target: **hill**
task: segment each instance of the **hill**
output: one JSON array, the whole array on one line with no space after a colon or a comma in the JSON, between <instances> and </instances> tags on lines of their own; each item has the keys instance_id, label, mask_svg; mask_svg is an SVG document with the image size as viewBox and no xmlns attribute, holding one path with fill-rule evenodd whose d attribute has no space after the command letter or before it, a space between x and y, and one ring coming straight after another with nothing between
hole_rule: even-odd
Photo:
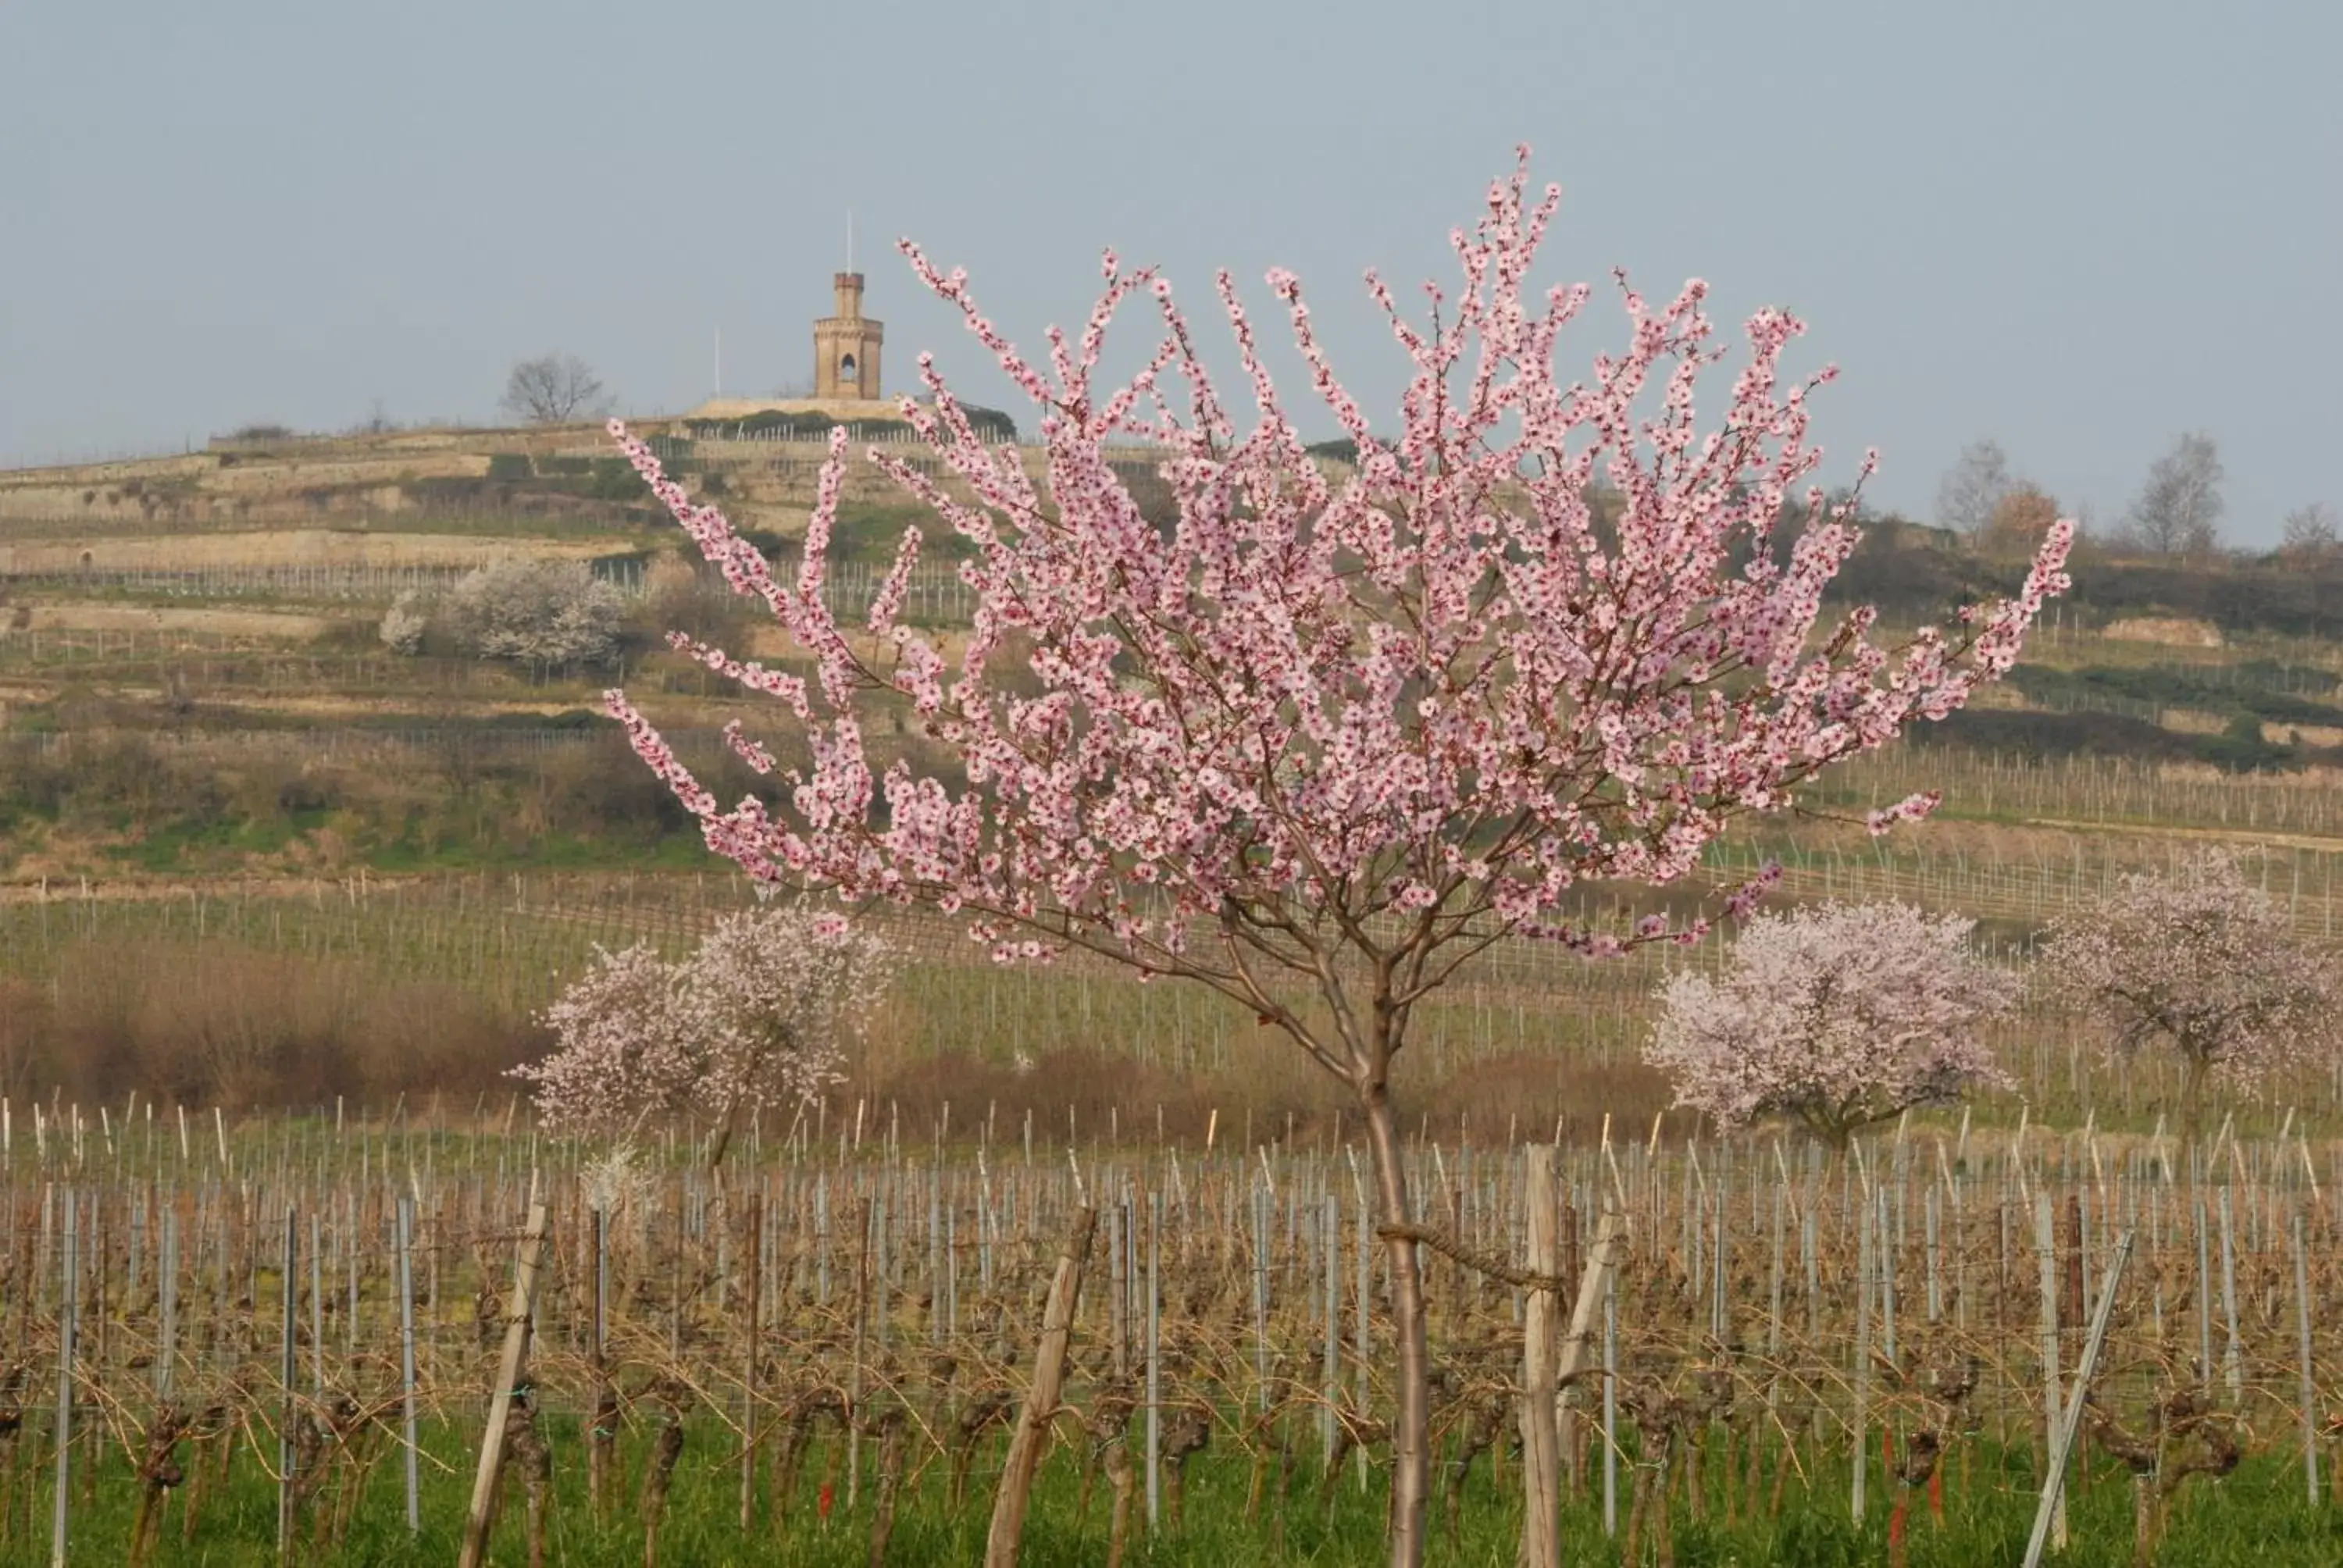
<instances>
[{"instance_id":1,"label":"hill","mask_svg":"<svg viewBox=\"0 0 2343 1568\"><path fill-rule=\"evenodd\" d=\"M495 1081L495 1068L534 1048L531 1014L599 942L675 941L744 896L715 872L694 825L599 712L599 692L622 683L722 799L758 785L720 739L736 719L789 759L802 742L663 640L676 628L788 668L797 656L777 628L712 579L594 427L236 441L164 460L0 473L0 1080L231 1091L196 1070L223 1031L269 1030L274 1065L232 1092L247 1097ZM2086 557L2078 584L1986 703L1845 770L1805 802L1823 815L1754 824L1716 853L1719 879L1780 859L1788 898L1894 896L1978 917L1986 940L2005 950L2115 875L2206 841L2245 847L2308 931L2331 937L2343 831L2343 647L2325 637L2323 573L2240 558L2191 568ZM934 923L904 934L940 1006L907 1010L857 1081L876 1094L942 1093L971 1060L1000 1070L1046 1010L1053 1039L1156 1040L1182 1082L1209 1085L1244 1022L1071 971L1049 986L968 971L969 944ZM1653 972L1563 966L1512 955L1443 1013L1430 1062L1459 1116L1578 1102L1593 1070L1649 1117L1661 1101L1632 1065ZM612 622L593 663L483 658L443 616L452 586L486 564L548 562L590 588ZM687 484L720 500L769 553L787 554L810 501L821 447L793 431L652 430ZM1903 625L2007 586L2019 568L1892 518L1873 528L1841 583ZM832 602L849 617L863 606L912 510L883 477L857 467L840 518ZM906 611L950 646L970 607L935 530ZM1945 809L1924 829L1875 844L1845 819L1923 787L1945 791ZM899 704L876 704L866 732L876 751L945 769ZM1142 507L1161 518L1168 499L1147 453L1118 457ZM2025 1074L2031 1095L2076 1092L2047 1055ZM397 652L381 633L402 600L424 628ZM420 1013L437 1045L411 1046Z\"/></svg>"},{"instance_id":2,"label":"hill","mask_svg":"<svg viewBox=\"0 0 2343 1568\"><path fill-rule=\"evenodd\" d=\"M545 863L620 864L699 853L689 822L625 758L596 710L601 688L621 679L696 746L726 789L747 788L712 739L732 719L769 726L772 717L664 647L677 627L772 661L792 658L784 637L711 578L596 425L300 437L264 430L176 457L0 472L0 880L79 875L246 873ZM2160 776L2295 775L2343 763L2343 647L2326 639L2343 585L2336 570L2239 558L2184 568L2085 554L2077 587L1989 705L1915 737L1937 760L1888 773L1943 772L1949 758L2018 757L2037 767L2126 766ZM608 664L571 667L483 659L437 635L395 654L378 634L394 601L427 606L468 570L511 558L582 563L622 605ZM823 446L797 426L675 420L647 427L667 461L696 492L717 498L769 553L787 553L810 504ZM1938 531L1884 519L1843 575L1842 589L1906 623L2010 586L2019 564L1976 555ZM884 475L856 463L840 519L832 590L842 612L859 610L915 510ZM932 528L909 614L950 636L970 608L948 558L956 541ZM1169 503L1150 453L1135 448L1118 460L1142 505L1160 515ZM863 434L931 473L935 459L889 426ZM885 744L916 749L918 738L888 730Z\"/></svg>"}]
</instances>

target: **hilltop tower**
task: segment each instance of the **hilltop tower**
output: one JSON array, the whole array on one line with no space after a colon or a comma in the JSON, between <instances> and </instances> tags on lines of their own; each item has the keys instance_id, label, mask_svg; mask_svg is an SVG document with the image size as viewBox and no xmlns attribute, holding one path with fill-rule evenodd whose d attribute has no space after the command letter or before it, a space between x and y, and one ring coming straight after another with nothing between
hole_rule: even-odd
<instances>
[{"instance_id":1,"label":"hilltop tower","mask_svg":"<svg viewBox=\"0 0 2343 1568\"><path fill-rule=\"evenodd\" d=\"M850 400L875 401L882 397L880 367L883 324L861 315L862 275L857 271L835 273L836 315L815 321L815 398L823 401Z\"/></svg>"}]
</instances>

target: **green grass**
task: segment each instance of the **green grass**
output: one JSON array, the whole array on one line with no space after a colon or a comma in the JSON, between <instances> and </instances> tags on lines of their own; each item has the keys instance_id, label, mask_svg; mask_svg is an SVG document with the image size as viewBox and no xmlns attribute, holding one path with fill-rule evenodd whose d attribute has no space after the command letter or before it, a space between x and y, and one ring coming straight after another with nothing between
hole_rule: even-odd
<instances>
[{"instance_id":1,"label":"green grass","mask_svg":"<svg viewBox=\"0 0 2343 1568\"><path fill-rule=\"evenodd\" d=\"M757 1523L745 1536L739 1527L738 1453L727 1428L704 1412L692 1416L659 1539L659 1562L670 1564L860 1565L869 1561L877 1444L863 1444L864 1483L850 1506L840 1442L825 1436L807 1458L797 1492L777 1510L769 1465L760 1470ZM1306 1457L1250 1512L1251 1463L1242 1453L1216 1447L1190 1462L1183 1520L1146 1544L1142 1490L1133 1504L1131 1562L1168 1565L1361 1563L1378 1557L1384 1506L1382 1470L1363 1488L1346 1472L1322 1513L1316 1461ZM1846 1568L1885 1562L1894 1491L1874 1464L1865 1523L1851 1521L1845 1467L1806 1458L1812 1486L1793 1476L1775 1514L1761 1501L1728 1511L1721 1464L1710 1464L1704 1519L1694 1519L1679 1491L1669 1522L1679 1568L1766 1563L1790 1568ZM2343 1509L2307 1506L2299 1463L2275 1454L2251 1462L2225 1482L2192 1481L2173 1510L2157 1562L2175 1564L2319 1568L2343 1558ZM475 1462L463 1433L440 1426L424 1433L419 1537L406 1531L396 1445L387 1443L367 1475L347 1541L339 1549L304 1544L301 1561L357 1564L453 1561ZM1978 1443L1948 1460L1948 1505L1939 1521L1916 1493L1910 1501L1906 1543L1912 1568L1960 1568L2019 1560L2035 1507L2030 1455ZM586 1460L575 1421L547 1417L555 1482L547 1537L548 1562L584 1568L628 1568L642 1561L643 1533L637 1501L647 1446L638 1435L622 1445L623 1486L608 1523L597 1523L587 1499ZM156 1561L237 1568L275 1563L276 1493L255 1454L275 1444L261 1432L255 1445L238 1440L227 1487L203 1497L194 1541L181 1542L185 1493L167 1508ZM1001 1440L990 1439L960 1513L949 1511L944 1464L928 1463L903 1490L887 1560L900 1563L969 1563L980 1558ZM1083 1509L1077 1456L1061 1447L1040 1473L1021 1560L1036 1568L1099 1564L1108 1551L1111 1493L1101 1473ZM1502 1567L1512 1563L1519 1525L1518 1473L1509 1462L1502 1480L1476 1465L1452 1536L1443 1502L1434 1502L1432 1562ZM2133 1561L2129 1481L2103 1459L2091 1467L2071 1498L2065 1568L2112 1568ZM118 1446L75 1483L72 1563L126 1562L137 1484ZM21 1452L5 1457L10 1510L0 1535L0 1568L47 1563L51 1492L47 1446L28 1427ZM1591 1475L1588 1494L1564 1501L1564 1562L1617 1564L1621 1543L1603 1537L1598 1479ZM521 1494L516 1475L490 1547L492 1563L525 1562ZM1620 1467L1619 1528L1625 1533L1633 1468ZM825 1522L818 1497L827 1483L834 1503ZM1638 1557L1652 1560L1648 1524Z\"/></svg>"}]
</instances>

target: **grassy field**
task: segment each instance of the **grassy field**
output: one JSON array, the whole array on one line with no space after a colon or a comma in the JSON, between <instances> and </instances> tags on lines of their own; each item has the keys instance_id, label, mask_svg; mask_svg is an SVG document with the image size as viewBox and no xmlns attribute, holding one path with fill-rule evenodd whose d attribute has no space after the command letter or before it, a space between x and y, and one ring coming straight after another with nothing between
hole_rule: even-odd
<instances>
[{"instance_id":1,"label":"grassy field","mask_svg":"<svg viewBox=\"0 0 2343 1568\"><path fill-rule=\"evenodd\" d=\"M1150 1538L1139 1503L1127 1561L1176 1568L1357 1563L1374 1560L1381 1543L1381 1497L1342 1477L1322 1508L1320 1477L1301 1467L1279 1493L1252 1503L1248 1464L1210 1456L1191 1463L1182 1519ZM812 1469L792 1496L760 1493L751 1526L741 1529L737 1462L694 1451L735 1442L720 1431L687 1442L657 1543L659 1562L705 1568L860 1568L870 1561L873 1483L849 1507L843 1480ZM1677 1568L1845 1568L1889 1561L1890 1483L1875 1474L1876 1506L1858 1527L1846 1512L1847 1472L1818 1465L1785 1487L1777 1506L1733 1506L1721 1487L1696 1520L1680 1500L1669 1543ZM2343 1554L2343 1510L2308 1511L2298 1469L2271 1459L2189 1494L2170 1521L2159 1561L2204 1568L2324 1568ZM304 1547L297 1555L358 1567L455 1560L470 1492L470 1456L454 1432L427 1433L417 1533L405 1527L395 1452L375 1463L347 1535L327 1552ZM1964 1568L2019 1561L2034 1515L2029 1455L1978 1451L1939 1518L1923 1499L1908 1507L1904 1560L1916 1568ZM154 1562L250 1568L277 1563L277 1493L256 1460L237 1454L227 1482L201 1499L195 1539L184 1539L185 1498L163 1506ZM588 1498L576 1421L547 1418L554 1469L544 1527L546 1560L581 1568L638 1568L644 1561L643 1528L631 1507L598 1521ZM1107 1560L1111 1498L1102 1480L1083 1508L1076 1462L1062 1452L1038 1483L1022 1561L1035 1568L1092 1568ZM900 1492L887 1561L908 1564L974 1563L981 1558L990 1500L977 1492L956 1516L946 1508L946 1478L932 1468ZM1443 1522L1432 1560L1475 1568L1511 1568L1519 1537L1519 1501L1482 1469L1467 1486L1453 1533ZM2079 1568L2131 1564L2129 1480L2103 1460L2069 1502L2069 1543L2056 1561ZM133 1466L116 1449L93 1466L92 1501L73 1510L73 1562L126 1563L139 1490ZM25 1475L9 1530L0 1533L0 1568L47 1568L49 1489ZM1565 1563L1602 1568L1623 1563L1624 1539L1605 1536L1597 1493L1566 1500L1563 1515ZM526 1563L525 1499L508 1498L489 1547L492 1563ZM640 1477L649 1442L629 1440L622 1473ZM833 1495L826 1520L820 1501L825 1483Z\"/></svg>"}]
</instances>

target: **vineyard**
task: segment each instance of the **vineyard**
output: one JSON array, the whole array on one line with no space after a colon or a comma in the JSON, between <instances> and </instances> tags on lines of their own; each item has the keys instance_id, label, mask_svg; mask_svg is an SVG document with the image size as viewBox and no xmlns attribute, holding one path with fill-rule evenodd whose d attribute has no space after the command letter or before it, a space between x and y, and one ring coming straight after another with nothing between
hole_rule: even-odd
<instances>
[{"instance_id":1,"label":"vineyard","mask_svg":"<svg viewBox=\"0 0 2343 1568\"><path fill-rule=\"evenodd\" d=\"M471 1125L194 1115L135 1099L122 1107L8 1109L0 1374L0 1562L266 1562L286 1549L355 1562L445 1557L463 1534L493 1396L507 1392L488 1561L975 1561L1023 1417L1044 1385L1029 1558L1040 1562L1354 1560L1377 1541L1387 1440L1385 1249L1341 1130L1292 1139L1222 1122L1192 1144L1096 1129L1000 1125L978 1105L915 1128L866 1103L756 1129L727 1168L671 1136L619 1155L544 1140L510 1118ZM2343 1150L2282 1135L2205 1143L1958 1125L1906 1129L1846 1161L1768 1138L1681 1144L1622 1128L1554 1149L1419 1139L1407 1156L1427 1209L1441 1558L1510 1562L1532 1473L1523 1411L1543 1411L1566 1562L2015 1562L2023 1551L2061 1412L2076 1428L2063 1561L2240 1561L2234 1536L2247 1515L2265 1563L2326 1563L2343 1546Z\"/></svg>"},{"instance_id":2,"label":"vineyard","mask_svg":"<svg viewBox=\"0 0 2343 1568\"><path fill-rule=\"evenodd\" d=\"M699 940L719 916L753 902L741 879L723 874L532 873L459 877L200 881L181 885L36 884L0 898L0 975L102 1021L134 1013L158 984L199 992L196 976L232 972L231 954L322 991L311 1033L403 994L444 1012L467 1010L518 1032L602 950L645 942L670 953ZM1151 1117L1168 1091L1182 1126L1208 1112L1206 1084L1232 1109L1281 1083L1291 1053L1238 1008L1185 987L1140 986L1110 965L1076 957L1047 968L995 966L950 920L874 915L906 960L877 1029L887 1059L906 1070L942 1057L1000 1068L1071 1045L1167 1076L1120 1084L1123 1117ZM1674 967L1718 965L1729 951L1721 942L1593 965L1538 943L1500 945L1423 1007L1410 1089L1442 1114L1441 1086L1461 1074L1536 1060L1540 1099L1574 1083L1579 1116L1608 1110L1649 1117L1659 1084L1587 1083L1574 1075L1633 1070L1649 1031L1653 991ZM2175 839L2042 836L1964 842L1942 827L1908 840L1725 842L1711 857L1720 881L1776 856L1789 900L1897 899L1973 915L1999 961L2025 971L2041 926L2135 869L2162 869L2187 847ZM2079 1125L2087 1114L2147 1131L2177 1082L2173 1064L2152 1055L2111 1064L2053 988L2040 988L1993 1039L2019 1090L1994 1113L2015 1119L2020 1099L2058 1123ZM2332 853L2275 847L2254 858L2251 871L2306 940L2332 941L2338 893ZM2281 1074L2236 1110L2247 1127L2274 1127L2290 1107L2324 1118L2343 1104L2343 1068ZM351 1064L317 1094L387 1105L406 1081L367 1078ZM346 739L352 762L397 767L403 739L354 732ZM579 748L571 731L518 732L501 744L542 752ZM912 1092L874 1070L857 1087L875 1098ZM1305 1110L1324 1101L1313 1080L1296 1074ZM192 1080L180 1096L200 1105L220 1092ZM1484 1138L1509 1135L1502 1115L1476 1130ZM1616 892L1589 893L1590 915ZM1021 1081L1021 1091L1046 1101L1043 1086ZM236 1030L260 1027L238 1010Z\"/></svg>"}]
</instances>

